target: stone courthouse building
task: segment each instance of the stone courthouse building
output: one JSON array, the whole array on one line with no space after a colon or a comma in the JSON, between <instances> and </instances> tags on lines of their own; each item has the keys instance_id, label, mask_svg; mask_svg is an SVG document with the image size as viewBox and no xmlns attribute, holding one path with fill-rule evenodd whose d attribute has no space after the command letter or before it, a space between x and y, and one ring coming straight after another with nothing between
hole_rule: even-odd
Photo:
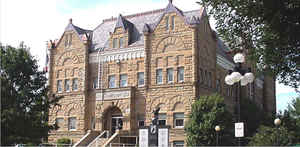
<instances>
[{"instance_id":1,"label":"stone courthouse building","mask_svg":"<svg viewBox=\"0 0 300 147\"><path fill-rule=\"evenodd\" d=\"M50 57L49 68L49 83L52 94L64 97L59 101L59 105L51 108L49 112L49 123L58 125L59 129L49 133L49 142L55 142L60 138L70 138L75 145L95 145L95 141L100 145L108 145L112 143L136 143L139 127L147 126L151 123L152 111L159 107L159 125L169 125L169 145L179 146L185 143L184 125L187 123L192 103L201 96L219 93L224 97L229 109L233 111L236 98L234 88L225 84L224 79L229 69L233 69L234 65L231 57L226 47L211 28L204 8L183 12L169 1L166 8L125 16L120 15L112 18L106 19L93 30L87 30L74 25L71 18L60 39L49 44L48 49ZM275 113L275 79L257 74L254 82L242 88L242 95L253 100L266 111ZM119 125L120 131L115 130Z\"/></svg>"}]
</instances>

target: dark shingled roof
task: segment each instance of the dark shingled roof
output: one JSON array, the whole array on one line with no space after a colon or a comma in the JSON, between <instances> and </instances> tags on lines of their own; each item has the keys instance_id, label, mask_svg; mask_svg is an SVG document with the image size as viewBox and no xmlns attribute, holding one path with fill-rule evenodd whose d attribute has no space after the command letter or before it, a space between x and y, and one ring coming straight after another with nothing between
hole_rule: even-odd
<instances>
[{"instance_id":1,"label":"dark shingled roof","mask_svg":"<svg viewBox=\"0 0 300 147\"><path fill-rule=\"evenodd\" d=\"M164 15L165 14L171 12L175 12L184 19L185 23L190 25L201 22L199 21L202 16L203 8L199 10L195 10L191 11L183 12L172 4L173 3L169 3L167 7L165 9L161 9L142 13L134 14L135 15L124 16L124 17L120 15L118 18L113 18L104 20L100 25L93 30L93 37L92 41L93 41L92 49L95 50L100 48L104 48L108 49L109 47L109 37L110 37L109 33L115 31L113 30L117 27L121 27L126 28L128 24L131 24L131 38L129 46L140 46L144 44L143 32L150 32L154 30Z\"/></svg>"},{"instance_id":2,"label":"dark shingled roof","mask_svg":"<svg viewBox=\"0 0 300 147\"><path fill-rule=\"evenodd\" d=\"M93 30L92 41L92 46L91 51L99 49L105 49L105 50L109 49L109 42L110 32L114 32L116 28L121 27L125 30L129 28L131 35L131 39L129 43L129 47L140 46L144 45L144 37L143 33L152 32L166 13L174 12L184 19L185 23L188 25L192 25L199 24L202 16L205 15L206 11L203 7L201 9L197 10L183 12L171 3L169 3L166 8L136 14L125 16L120 15L116 18L104 19L102 23ZM217 53L233 63L232 57L226 53L228 50L228 48L215 33L218 45Z\"/></svg>"}]
</instances>

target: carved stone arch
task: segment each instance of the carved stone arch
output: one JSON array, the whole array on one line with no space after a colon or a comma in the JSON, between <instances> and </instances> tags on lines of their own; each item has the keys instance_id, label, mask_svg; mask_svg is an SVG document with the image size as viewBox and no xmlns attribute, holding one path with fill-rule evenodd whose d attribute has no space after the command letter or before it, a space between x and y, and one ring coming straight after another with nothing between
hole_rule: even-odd
<instances>
[{"instance_id":1,"label":"carved stone arch","mask_svg":"<svg viewBox=\"0 0 300 147\"><path fill-rule=\"evenodd\" d=\"M61 110L61 106L57 106L59 105L56 106L51 108L50 113L52 115L57 115L57 112Z\"/></svg>"},{"instance_id":2,"label":"carved stone arch","mask_svg":"<svg viewBox=\"0 0 300 147\"><path fill-rule=\"evenodd\" d=\"M185 105L181 102L176 102L172 107L172 109L170 110L175 111L179 111L184 112L185 110Z\"/></svg>"},{"instance_id":3,"label":"carved stone arch","mask_svg":"<svg viewBox=\"0 0 300 147\"><path fill-rule=\"evenodd\" d=\"M77 113L77 114L82 112L82 110L80 104L76 103L71 103L69 104L68 104L64 110L65 110L65 116L68 116L70 111L71 111L73 108L75 112L73 113Z\"/></svg>"},{"instance_id":4,"label":"carved stone arch","mask_svg":"<svg viewBox=\"0 0 300 147\"><path fill-rule=\"evenodd\" d=\"M173 36L168 36L160 40L156 46L156 48L155 52L158 53L166 52L171 51L181 50L186 49L185 45L181 37Z\"/></svg>"},{"instance_id":5,"label":"carved stone arch","mask_svg":"<svg viewBox=\"0 0 300 147\"><path fill-rule=\"evenodd\" d=\"M76 64L80 62L80 60L78 56L77 55L73 55L71 51L67 51L65 52L60 56L58 57L57 62L58 60L57 64L58 66L62 66L66 64L66 61L70 60L68 61L72 63L67 63L69 64Z\"/></svg>"},{"instance_id":6,"label":"carved stone arch","mask_svg":"<svg viewBox=\"0 0 300 147\"><path fill-rule=\"evenodd\" d=\"M67 112L67 116L75 116L77 113L77 111L73 108L72 108Z\"/></svg>"},{"instance_id":7,"label":"carved stone arch","mask_svg":"<svg viewBox=\"0 0 300 147\"><path fill-rule=\"evenodd\" d=\"M72 64L72 59L68 57L69 58L65 58L62 63L61 65L63 66Z\"/></svg>"},{"instance_id":8,"label":"carved stone arch","mask_svg":"<svg viewBox=\"0 0 300 147\"><path fill-rule=\"evenodd\" d=\"M165 103L160 103L154 108L158 108L159 107L161 112L167 112L168 109Z\"/></svg>"},{"instance_id":9,"label":"carved stone arch","mask_svg":"<svg viewBox=\"0 0 300 147\"><path fill-rule=\"evenodd\" d=\"M187 105L189 105L188 98L183 97L182 95L179 95L175 97L170 100L170 104L171 108L169 108L173 111L176 106L176 104L180 104L181 103L184 107L184 112L185 110Z\"/></svg>"},{"instance_id":10,"label":"carved stone arch","mask_svg":"<svg viewBox=\"0 0 300 147\"><path fill-rule=\"evenodd\" d=\"M150 109L148 112L152 112L155 108L156 109L159 104L165 104L166 110L167 112L169 110L168 106L167 108L169 101L167 98L163 97L164 98L157 98L153 100L151 104Z\"/></svg>"}]
</instances>

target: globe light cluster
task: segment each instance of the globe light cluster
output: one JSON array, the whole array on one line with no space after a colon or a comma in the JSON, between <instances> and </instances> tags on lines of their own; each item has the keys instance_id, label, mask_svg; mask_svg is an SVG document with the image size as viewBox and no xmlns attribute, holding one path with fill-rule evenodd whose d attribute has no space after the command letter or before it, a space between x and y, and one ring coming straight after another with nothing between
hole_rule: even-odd
<instances>
[{"instance_id":1,"label":"globe light cluster","mask_svg":"<svg viewBox=\"0 0 300 147\"><path fill-rule=\"evenodd\" d=\"M236 72L232 72L229 76L228 74L225 78L225 83L228 85L233 85L234 83L241 82L241 85L244 86L248 84L248 83L252 83L253 82L255 77L254 77L253 73L249 72L248 72L243 75L241 73L234 71ZM243 54L241 53L237 53L234 57L234 62L237 63L243 63L245 60L245 58Z\"/></svg>"}]
</instances>

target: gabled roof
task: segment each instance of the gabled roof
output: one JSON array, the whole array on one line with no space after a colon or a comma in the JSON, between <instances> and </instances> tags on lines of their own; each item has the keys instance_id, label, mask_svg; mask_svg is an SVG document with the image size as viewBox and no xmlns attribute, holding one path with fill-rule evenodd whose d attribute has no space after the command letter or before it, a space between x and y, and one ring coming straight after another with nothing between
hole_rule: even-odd
<instances>
[{"instance_id":1,"label":"gabled roof","mask_svg":"<svg viewBox=\"0 0 300 147\"><path fill-rule=\"evenodd\" d=\"M71 31L71 30L75 31L80 39L82 39L82 35L91 35L89 34L93 32L90 30L83 29L77 26L75 26L72 22L72 18L71 20L70 18L69 23L65 29L65 31Z\"/></svg>"},{"instance_id":2,"label":"gabled roof","mask_svg":"<svg viewBox=\"0 0 300 147\"><path fill-rule=\"evenodd\" d=\"M73 26L72 19L69 19L69 23L65 29L64 33L62 35L58 41L59 42L55 43L56 46L55 47L59 44L60 44L61 41L66 31L75 31L75 32L78 36L81 42L82 41L83 43L84 39L87 39L88 40L92 38L91 35L92 35L92 31L90 30L86 30L81 28L74 25Z\"/></svg>"},{"instance_id":3,"label":"gabled roof","mask_svg":"<svg viewBox=\"0 0 300 147\"><path fill-rule=\"evenodd\" d=\"M102 23L93 30L93 41L92 50L95 50L101 48L109 49L109 42L110 32L114 32L116 27L124 27L122 28L130 27L131 31L131 35L129 47L136 46L142 46L144 43L144 37L143 32L149 32L153 31L158 24L162 18L166 13L174 12L184 19L185 23L189 25L199 24L204 9L190 11L184 12L176 7L170 2L166 8L136 14L125 16L119 15L118 18L112 18L104 20Z\"/></svg>"},{"instance_id":4,"label":"gabled roof","mask_svg":"<svg viewBox=\"0 0 300 147\"><path fill-rule=\"evenodd\" d=\"M122 27L125 31L130 25L130 23L124 18L123 17L120 13L119 15L116 23L114 30L117 28Z\"/></svg>"}]
</instances>

